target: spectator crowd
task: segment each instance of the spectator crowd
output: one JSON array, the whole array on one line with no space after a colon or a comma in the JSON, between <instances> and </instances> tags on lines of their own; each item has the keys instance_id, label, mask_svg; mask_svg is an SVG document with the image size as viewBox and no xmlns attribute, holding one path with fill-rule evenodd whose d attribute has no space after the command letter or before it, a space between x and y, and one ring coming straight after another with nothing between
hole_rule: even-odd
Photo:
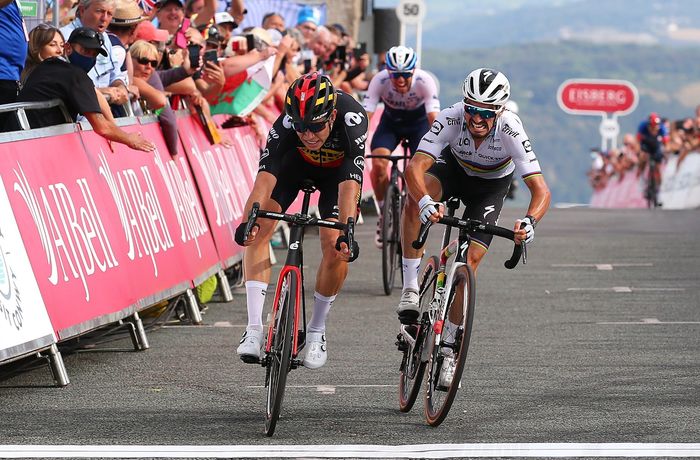
<instances>
[{"instance_id":1,"label":"spectator crowd","mask_svg":"<svg viewBox=\"0 0 700 460\"><path fill-rule=\"evenodd\" d=\"M603 190L611 180L621 180L628 174L633 174L644 181L648 180L649 169L653 164L656 183L660 184L661 178L660 171L664 163L673 156L677 157L676 166L680 166L688 154L694 152L700 152L700 104L695 109L695 116L672 121L652 112L646 119L641 122L636 133L624 133L622 146L605 151L595 149L591 152L592 164L588 174L589 182L594 191Z\"/></svg>"},{"instance_id":2,"label":"spectator crowd","mask_svg":"<svg viewBox=\"0 0 700 460\"><path fill-rule=\"evenodd\" d=\"M62 1L58 28L43 22L27 32L16 0L0 0L0 38L5 44L0 49L0 104L37 102L58 99L64 106L27 111L30 128L36 128L86 120L96 132L110 140L126 144L135 149L150 151L155 145L137 133L125 133L114 120L126 116L152 114L157 116L171 154L178 154L176 109L188 109L201 120L205 130L213 112L231 115L226 124L255 124L254 113L272 123L283 108L283 101L288 85L303 73L319 71L329 76L336 87L359 98L371 80L370 57L363 44L357 44L341 24L322 25L320 10L303 5L291 24L278 12L269 12L262 17L258 27L239 27L247 15L244 0L233 0L226 4L218 0L158 0L148 12L141 8L147 4L131 0L79 0L75 3ZM14 113L0 111L0 132L23 129ZM258 132L262 143L266 133Z\"/></svg>"}]
</instances>

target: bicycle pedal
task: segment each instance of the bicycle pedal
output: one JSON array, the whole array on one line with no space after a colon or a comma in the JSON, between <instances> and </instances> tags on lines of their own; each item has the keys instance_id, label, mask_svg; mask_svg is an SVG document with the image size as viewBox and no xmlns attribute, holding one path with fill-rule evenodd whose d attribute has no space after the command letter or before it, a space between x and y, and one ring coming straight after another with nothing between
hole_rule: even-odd
<instances>
[{"instance_id":1,"label":"bicycle pedal","mask_svg":"<svg viewBox=\"0 0 700 460\"><path fill-rule=\"evenodd\" d=\"M247 364L260 364L262 363L261 359L251 355L240 355L240 360Z\"/></svg>"},{"instance_id":2,"label":"bicycle pedal","mask_svg":"<svg viewBox=\"0 0 700 460\"><path fill-rule=\"evenodd\" d=\"M395 344L400 352L404 352L408 351L409 348L406 342L401 339L400 339L395 342Z\"/></svg>"},{"instance_id":3,"label":"bicycle pedal","mask_svg":"<svg viewBox=\"0 0 700 460\"><path fill-rule=\"evenodd\" d=\"M398 314L398 318L401 324L409 326L412 325L416 325L419 314L418 311L407 310Z\"/></svg>"}]
</instances>

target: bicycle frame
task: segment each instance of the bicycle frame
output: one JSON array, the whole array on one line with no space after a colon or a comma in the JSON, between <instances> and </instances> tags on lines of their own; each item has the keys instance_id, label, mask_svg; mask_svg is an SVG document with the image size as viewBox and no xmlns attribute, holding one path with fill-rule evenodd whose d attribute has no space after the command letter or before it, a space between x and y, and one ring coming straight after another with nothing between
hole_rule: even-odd
<instances>
[{"instance_id":1,"label":"bicycle frame","mask_svg":"<svg viewBox=\"0 0 700 460\"><path fill-rule=\"evenodd\" d=\"M295 294L294 331L299 331L300 308L303 327L301 334L304 338L306 334L306 325L305 298L303 294L303 248L304 226L293 223L290 229L289 248L285 262L278 277L277 287L274 300L272 306L271 317L276 319L280 306L281 293L288 287L284 285L285 276L290 272L294 272L299 280ZM268 326L268 331L265 352L270 354L272 344L274 324L272 321ZM292 358L298 357L299 343L299 334L295 333L293 338L292 351ZM301 211L301 215L307 215L310 201L310 193L305 193Z\"/></svg>"}]
</instances>

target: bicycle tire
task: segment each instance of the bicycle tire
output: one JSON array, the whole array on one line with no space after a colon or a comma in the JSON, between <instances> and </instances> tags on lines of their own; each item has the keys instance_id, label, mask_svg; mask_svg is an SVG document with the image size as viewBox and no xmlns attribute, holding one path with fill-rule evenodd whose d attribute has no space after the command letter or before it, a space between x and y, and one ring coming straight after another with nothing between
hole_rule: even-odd
<instances>
[{"instance_id":1,"label":"bicycle tire","mask_svg":"<svg viewBox=\"0 0 700 460\"><path fill-rule=\"evenodd\" d=\"M294 325L294 316L296 307L297 275L293 272L288 272L281 281L284 291L280 293L280 305L275 320L277 324L273 331L272 345L267 365L269 369L270 375L267 387L267 396L265 433L268 437L273 435L282 407L286 385L287 375L291 368L293 331Z\"/></svg>"},{"instance_id":2,"label":"bicycle tire","mask_svg":"<svg viewBox=\"0 0 700 460\"><path fill-rule=\"evenodd\" d=\"M404 352L401 366L399 384L399 407L401 412L409 412L417 399L425 371L426 363L422 358L424 349L430 336L430 324L427 313L429 305L433 298L436 287L439 262L437 256L431 256L427 261L419 277L420 297L419 305L420 309L424 313L415 338L415 345Z\"/></svg>"},{"instance_id":3,"label":"bicycle tire","mask_svg":"<svg viewBox=\"0 0 700 460\"><path fill-rule=\"evenodd\" d=\"M463 314L462 323L458 329L454 347L455 370L453 378L448 388L441 388L437 385L443 359L441 350L443 342L441 336L441 343L436 346L433 334L431 342L431 349L425 396L425 414L427 423L432 426L437 426L441 424L448 414L460 385L460 383L466 360L471 335L475 303L475 279L471 268L467 265L463 265L456 270L448 303L451 308L462 308ZM450 308L447 308L442 319L446 321Z\"/></svg>"},{"instance_id":4,"label":"bicycle tire","mask_svg":"<svg viewBox=\"0 0 700 460\"><path fill-rule=\"evenodd\" d=\"M390 184L387 189L382 210L382 227L381 231L382 239L382 274L384 293L389 296L393 289L397 264L398 242L398 233L400 214L397 219L395 211L398 206L399 196L398 188L394 184Z\"/></svg>"}]
</instances>

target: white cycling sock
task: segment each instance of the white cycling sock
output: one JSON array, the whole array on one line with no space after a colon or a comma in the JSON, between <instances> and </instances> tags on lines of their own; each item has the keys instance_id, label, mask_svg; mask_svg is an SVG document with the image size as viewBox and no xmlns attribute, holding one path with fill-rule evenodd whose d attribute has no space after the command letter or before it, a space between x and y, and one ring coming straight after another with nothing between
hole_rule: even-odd
<instances>
[{"instance_id":1,"label":"white cycling sock","mask_svg":"<svg viewBox=\"0 0 700 460\"><path fill-rule=\"evenodd\" d=\"M421 258L411 259L403 257L402 266L404 281L403 286L403 290L410 289L417 291L420 289L419 288L417 279Z\"/></svg>"},{"instance_id":2,"label":"white cycling sock","mask_svg":"<svg viewBox=\"0 0 700 460\"><path fill-rule=\"evenodd\" d=\"M317 292L314 292L314 307L312 316L307 328L309 332L325 332L325 327L326 319L333 302L337 295L333 295L328 297L322 295Z\"/></svg>"},{"instance_id":3,"label":"white cycling sock","mask_svg":"<svg viewBox=\"0 0 700 460\"><path fill-rule=\"evenodd\" d=\"M246 281L245 284L247 300L248 324L246 330L254 330L261 331L263 330L262 317L266 292L268 284L260 281Z\"/></svg>"},{"instance_id":4,"label":"white cycling sock","mask_svg":"<svg viewBox=\"0 0 700 460\"><path fill-rule=\"evenodd\" d=\"M456 340L456 334L458 330L459 325L452 323L448 318L444 324L443 333L442 338L443 342L454 344Z\"/></svg>"}]
</instances>

